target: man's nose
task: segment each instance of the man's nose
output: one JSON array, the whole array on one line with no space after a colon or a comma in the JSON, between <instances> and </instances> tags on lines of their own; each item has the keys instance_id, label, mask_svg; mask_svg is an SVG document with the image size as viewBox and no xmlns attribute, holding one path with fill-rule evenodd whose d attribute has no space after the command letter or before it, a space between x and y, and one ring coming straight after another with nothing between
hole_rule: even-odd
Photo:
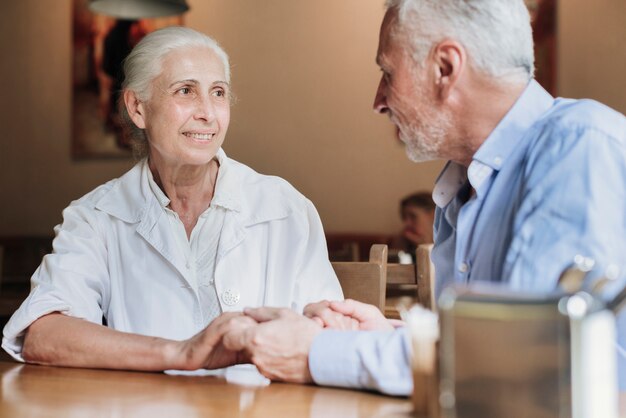
<instances>
[{"instance_id":1,"label":"man's nose","mask_svg":"<svg viewBox=\"0 0 626 418\"><path fill-rule=\"evenodd\" d=\"M376 92L373 108L375 112L382 114L386 113L388 110L387 104L386 89L386 82L382 76Z\"/></svg>"}]
</instances>

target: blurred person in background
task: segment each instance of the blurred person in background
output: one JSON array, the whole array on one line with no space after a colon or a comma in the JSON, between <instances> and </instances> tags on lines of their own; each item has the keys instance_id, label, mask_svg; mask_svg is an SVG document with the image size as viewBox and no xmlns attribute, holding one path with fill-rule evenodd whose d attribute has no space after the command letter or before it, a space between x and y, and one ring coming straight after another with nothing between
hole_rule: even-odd
<instances>
[{"instance_id":1,"label":"blurred person in background","mask_svg":"<svg viewBox=\"0 0 626 418\"><path fill-rule=\"evenodd\" d=\"M399 262L403 264L415 263L416 254L416 250L419 245L433 243L433 225L435 213L435 205L430 192L417 192L402 199L400 203L400 213L403 226L401 237L393 243L393 247L402 249L398 253Z\"/></svg>"}]
</instances>

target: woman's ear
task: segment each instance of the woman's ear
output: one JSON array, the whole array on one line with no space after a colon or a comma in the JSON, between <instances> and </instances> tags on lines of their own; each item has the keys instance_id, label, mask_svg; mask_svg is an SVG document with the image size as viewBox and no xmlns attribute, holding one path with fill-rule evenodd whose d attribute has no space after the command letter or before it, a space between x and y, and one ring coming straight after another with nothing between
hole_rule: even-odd
<instances>
[{"instance_id":1,"label":"woman's ear","mask_svg":"<svg viewBox=\"0 0 626 418\"><path fill-rule=\"evenodd\" d=\"M456 86L465 67L466 63L466 53L464 47L456 41L447 39L436 45L433 50L433 62L435 70L435 84L438 91L438 96L444 100L448 98Z\"/></svg>"},{"instance_id":2,"label":"woman's ear","mask_svg":"<svg viewBox=\"0 0 626 418\"><path fill-rule=\"evenodd\" d=\"M130 118L137 127L141 129L146 129L145 118L145 107L144 102L140 101L137 97L136 93L131 90L124 90L123 96L125 105Z\"/></svg>"}]
</instances>

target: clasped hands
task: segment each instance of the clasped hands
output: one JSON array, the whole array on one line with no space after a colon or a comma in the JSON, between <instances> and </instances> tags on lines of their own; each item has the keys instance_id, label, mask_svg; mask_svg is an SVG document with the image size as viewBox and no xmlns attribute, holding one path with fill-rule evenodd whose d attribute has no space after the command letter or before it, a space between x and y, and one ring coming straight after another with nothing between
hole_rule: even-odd
<instances>
[{"instance_id":1,"label":"clasped hands","mask_svg":"<svg viewBox=\"0 0 626 418\"><path fill-rule=\"evenodd\" d=\"M311 383L312 379L308 365L308 354L314 338L325 328L344 330L391 330L403 323L386 319L376 307L348 299L344 301L323 301L307 305L302 316L287 308L247 308L241 313L226 313L215 319L208 327L188 340L180 342L179 351L176 355L182 360L180 369L219 368L242 363L253 363L263 375L273 380L301 383Z\"/></svg>"}]
</instances>

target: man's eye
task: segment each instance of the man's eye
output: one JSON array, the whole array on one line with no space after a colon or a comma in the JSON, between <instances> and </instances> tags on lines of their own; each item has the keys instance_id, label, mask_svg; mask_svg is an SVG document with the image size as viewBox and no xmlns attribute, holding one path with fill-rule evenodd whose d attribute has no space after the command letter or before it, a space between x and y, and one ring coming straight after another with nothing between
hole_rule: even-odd
<instances>
[{"instance_id":1,"label":"man's eye","mask_svg":"<svg viewBox=\"0 0 626 418\"><path fill-rule=\"evenodd\" d=\"M220 89L218 89L213 92L213 94L214 96L219 97L225 97L225 91Z\"/></svg>"},{"instance_id":2,"label":"man's eye","mask_svg":"<svg viewBox=\"0 0 626 418\"><path fill-rule=\"evenodd\" d=\"M177 92L183 95L187 95L191 93L191 89L188 87L183 87L179 89L178 88Z\"/></svg>"}]
</instances>

